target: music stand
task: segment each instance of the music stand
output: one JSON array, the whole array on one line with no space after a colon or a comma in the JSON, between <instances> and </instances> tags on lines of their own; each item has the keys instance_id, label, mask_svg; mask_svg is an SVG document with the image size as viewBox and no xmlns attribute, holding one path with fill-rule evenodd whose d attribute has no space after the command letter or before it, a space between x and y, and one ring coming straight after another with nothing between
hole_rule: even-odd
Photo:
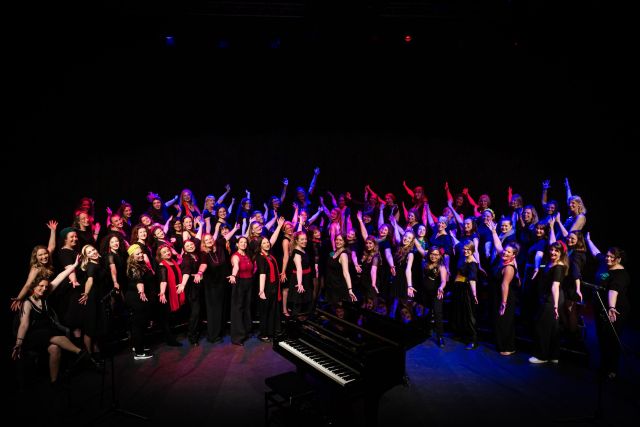
<instances>
[{"instance_id":1,"label":"music stand","mask_svg":"<svg viewBox=\"0 0 640 427\"><path fill-rule=\"evenodd\" d=\"M593 415L560 419L559 421L568 423L579 422L589 422L593 423L600 422L603 418L603 409L602 400L606 375L602 369L598 369L597 382L597 391L596 404ZM608 311L606 306L599 292L601 290L607 290L604 287L584 281L581 281L582 286L592 289L594 295L605 315ZM622 355L624 353L624 348L615 328L608 316L607 315L606 319L619 347ZM594 315L598 315L597 310Z\"/></svg>"},{"instance_id":2,"label":"music stand","mask_svg":"<svg viewBox=\"0 0 640 427\"><path fill-rule=\"evenodd\" d=\"M113 414L117 414L131 417L147 421L149 417L127 410L121 408L116 391L115 368L114 356L116 351L115 347L115 343L113 339L109 341L105 339L101 344L101 351L106 354L109 361L111 374L111 401L110 406L89 423L92 424L103 418ZM114 288L100 300L100 304L105 311L105 319L108 325L110 325L112 313L111 304L111 297L119 294L118 290ZM106 364L102 371L102 378L100 402L100 408L102 408L105 391ZM111 331L111 327L108 327L107 337Z\"/></svg>"}]
</instances>

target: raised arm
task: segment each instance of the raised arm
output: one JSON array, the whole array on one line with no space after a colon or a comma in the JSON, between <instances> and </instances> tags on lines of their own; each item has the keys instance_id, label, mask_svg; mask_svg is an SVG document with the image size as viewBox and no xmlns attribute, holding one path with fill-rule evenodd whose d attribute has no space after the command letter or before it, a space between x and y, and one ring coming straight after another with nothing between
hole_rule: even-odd
<instances>
[{"instance_id":1,"label":"raised arm","mask_svg":"<svg viewBox=\"0 0 640 427\"><path fill-rule=\"evenodd\" d=\"M461 216L456 211L453 206L453 200L448 200L448 206L450 209L453 215L456 222L457 222L458 226L462 226L463 224L463 220Z\"/></svg>"},{"instance_id":2,"label":"raised arm","mask_svg":"<svg viewBox=\"0 0 640 427\"><path fill-rule=\"evenodd\" d=\"M311 181L308 191L308 195L312 195L316 187L317 179L318 176L320 172L320 168L318 167L317 166L314 170L314 175Z\"/></svg>"},{"instance_id":3,"label":"raised arm","mask_svg":"<svg viewBox=\"0 0 640 427\"><path fill-rule=\"evenodd\" d=\"M404 231L399 229L401 228L398 224L394 216L392 214L389 219L392 226L394 230L394 238L396 242L400 242L402 239L403 234L404 236Z\"/></svg>"},{"instance_id":4,"label":"raised arm","mask_svg":"<svg viewBox=\"0 0 640 427\"><path fill-rule=\"evenodd\" d=\"M335 197L331 191L327 191L327 193L331 198L331 200L333 208L334 208L338 207L337 202Z\"/></svg>"},{"instance_id":5,"label":"raised arm","mask_svg":"<svg viewBox=\"0 0 640 427\"><path fill-rule=\"evenodd\" d=\"M547 204L548 198L548 190L550 186L550 180L546 179L548 180L543 181L542 186L542 188L541 203L543 207Z\"/></svg>"},{"instance_id":6,"label":"raised arm","mask_svg":"<svg viewBox=\"0 0 640 427\"><path fill-rule=\"evenodd\" d=\"M488 222L490 223L487 223L488 228L491 229L494 248L496 249L496 256L500 256L504 250L501 242L496 230L496 224L492 222Z\"/></svg>"},{"instance_id":7,"label":"raised arm","mask_svg":"<svg viewBox=\"0 0 640 427\"><path fill-rule=\"evenodd\" d=\"M79 255L76 259L75 263L64 267L66 268L54 278L50 283L51 287L51 291L55 290L62 282L73 274L75 269L79 263Z\"/></svg>"},{"instance_id":8,"label":"raised arm","mask_svg":"<svg viewBox=\"0 0 640 427\"><path fill-rule=\"evenodd\" d=\"M477 213L477 209L479 208L478 202L477 204L475 201L470 194L468 190L468 188L463 188L462 193L464 195L465 195L470 205L474 207L475 212Z\"/></svg>"},{"instance_id":9,"label":"raised arm","mask_svg":"<svg viewBox=\"0 0 640 427\"><path fill-rule=\"evenodd\" d=\"M219 197L217 202L218 204L222 204L229 193L230 193L231 187L229 184L226 184L225 187L225 192Z\"/></svg>"},{"instance_id":10,"label":"raised arm","mask_svg":"<svg viewBox=\"0 0 640 427\"><path fill-rule=\"evenodd\" d=\"M176 195L172 199L168 201L164 204L166 208L168 208L174 205L178 202L179 197L180 196Z\"/></svg>"},{"instance_id":11,"label":"raised arm","mask_svg":"<svg viewBox=\"0 0 640 427\"><path fill-rule=\"evenodd\" d=\"M601 252L592 241L590 238L590 234L588 231L585 236L585 241L593 257L595 257L601 253Z\"/></svg>"},{"instance_id":12,"label":"raised arm","mask_svg":"<svg viewBox=\"0 0 640 427\"><path fill-rule=\"evenodd\" d=\"M408 211L405 205L404 201L402 201L402 205L403 213L405 221L406 223L408 220Z\"/></svg>"},{"instance_id":13,"label":"raised arm","mask_svg":"<svg viewBox=\"0 0 640 427\"><path fill-rule=\"evenodd\" d=\"M427 222L429 226L430 226L432 230L436 230L436 224L432 214L428 203L425 204L425 209L427 213Z\"/></svg>"},{"instance_id":14,"label":"raised arm","mask_svg":"<svg viewBox=\"0 0 640 427\"><path fill-rule=\"evenodd\" d=\"M384 220L384 203L380 203L379 209L378 222L378 228L380 228L385 223Z\"/></svg>"},{"instance_id":15,"label":"raised arm","mask_svg":"<svg viewBox=\"0 0 640 427\"><path fill-rule=\"evenodd\" d=\"M381 198L373 191L369 185L366 186L366 187L373 198L374 197L379 203L384 204L385 202L385 200Z\"/></svg>"},{"instance_id":16,"label":"raised arm","mask_svg":"<svg viewBox=\"0 0 640 427\"><path fill-rule=\"evenodd\" d=\"M231 215L233 210L233 206L235 202L235 198L232 198L232 200L229 206L228 210L228 214Z\"/></svg>"},{"instance_id":17,"label":"raised arm","mask_svg":"<svg viewBox=\"0 0 640 427\"><path fill-rule=\"evenodd\" d=\"M308 220L308 224L312 224L321 214L323 212L323 208L320 206L315 214Z\"/></svg>"},{"instance_id":18,"label":"raised arm","mask_svg":"<svg viewBox=\"0 0 640 427\"><path fill-rule=\"evenodd\" d=\"M277 219L278 224L270 239L270 245L273 247L277 241L279 235L285 220L283 216L282 216Z\"/></svg>"},{"instance_id":19,"label":"raised arm","mask_svg":"<svg viewBox=\"0 0 640 427\"><path fill-rule=\"evenodd\" d=\"M163 226L163 231L165 234L166 235L168 233L171 221L173 220L173 216L170 216L166 222ZM207 219L209 219L208 217Z\"/></svg>"},{"instance_id":20,"label":"raised arm","mask_svg":"<svg viewBox=\"0 0 640 427\"><path fill-rule=\"evenodd\" d=\"M569 233L564 226L564 225L561 220L560 212L557 212L556 216L555 217L555 221L558 225L560 229L563 236L564 237L566 238L567 237Z\"/></svg>"},{"instance_id":21,"label":"raised arm","mask_svg":"<svg viewBox=\"0 0 640 427\"><path fill-rule=\"evenodd\" d=\"M47 224L47 226L50 230L50 234L48 244L48 250L50 254L51 255L55 249L56 245L56 231L58 224L58 222L54 220L50 220Z\"/></svg>"},{"instance_id":22,"label":"raised arm","mask_svg":"<svg viewBox=\"0 0 640 427\"><path fill-rule=\"evenodd\" d=\"M572 192L570 186L569 181L567 177L565 177L564 183L566 191L566 195L567 203L569 203L569 200L572 196Z\"/></svg>"},{"instance_id":23,"label":"raised arm","mask_svg":"<svg viewBox=\"0 0 640 427\"><path fill-rule=\"evenodd\" d=\"M288 179L285 177L282 182L283 184L282 192L281 193L280 202L283 203L285 199L288 185Z\"/></svg>"},{"instance_id":24,"label":"raised arm","mask_svg":"<svg viewBox=\"0 0 640 427\"><path fill-rule=\"evenodd\" d=\"M275 224L279 219L277 215L273 215L275 216L265 224L265 227L268 229L266 230L271 230ZM284 221L284 217L279 217L282 218L283 218L283 222Z\"/></svg>"},{"instance_id":25,"label":"raised arm","mask_svg":"<svg viewBox=\"0 0 640 427\"><path fill-rule=\"evenodd\" d=\"M413 191L411 189L407 184L405 180L403 180L403 186L409 196L413 199L415 195Z\"/></svg>"},{"instance_id":26,"label":"raised arm","mask_svg":"<svg viewBox=\"0 0 640 427\"><path fill-rule=\"evenodd\" d=\"M448 202L452 203L453 201L453 197L450 191L449 185L448 182L445 182L445 191L447 199Z\"/></svg>"},{"instance_id":27,"label":"raised arm","mask_svg":"<svg viewBox=\"0 0 640 427\"><path fill-rule=\"evenodd\" d=\"M362 212L360 211L358 211L356 215L357 218L359 223L360 229L361 234L363 239L366 240L368 236L368 233L365 224L363 223L362 216Z\"/></svg>"}]
</instances>

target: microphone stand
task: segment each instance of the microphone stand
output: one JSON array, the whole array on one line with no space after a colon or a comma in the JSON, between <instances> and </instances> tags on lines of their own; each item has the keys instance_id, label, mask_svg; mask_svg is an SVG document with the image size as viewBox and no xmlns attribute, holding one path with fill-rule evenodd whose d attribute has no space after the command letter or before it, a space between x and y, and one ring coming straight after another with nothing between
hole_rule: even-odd
<instances>
[{"instance_id":1,"label":"microphone stand","mask_svg":"<svg viewBox=\"0 0 640 427\"><path fill-rule=\"evenodd\" d=\"M114 355L115 351L113 341L109 345L108 355L111 373L111 403L108 408L89 423L89 425L93 425L97 421L111 414L117 414L131 417L143 420L149 420L149 417L130 411L121 408L116 392L115 372ZM105 311L105 316L108 325L111 318L111 297L119 294L118 290L114 288L108 294L101 298L100 303ZM101 408L104 400L105 389L106 365L102 372L102 384L100 400L100 406Z\"/></svg>"},{"instance_id":2,"label":"microphone stand","mask_svg":"<svg viewBox=\"0 0 640 427\"><path fill-rule=\"evenodd\" d=\"M597 393L595 409L593 415L588 416L565 418L558 421L563 422L572 423L583 422L588 422L595 423L600 422L603 418L603 409L602 400L604 389L606 374L600 369L597 376ZM608 315L608 310L599 292L600 291L606 291L605 287L583 281L580 282L582 286L592 289L596 297L595 299L599 302L599 306L604 314L616 340L617 344L622 352L624 352L624 348L612 322ZM594 314L595 316L599 315L596 310Z\"/></svg>"}]
</instances>

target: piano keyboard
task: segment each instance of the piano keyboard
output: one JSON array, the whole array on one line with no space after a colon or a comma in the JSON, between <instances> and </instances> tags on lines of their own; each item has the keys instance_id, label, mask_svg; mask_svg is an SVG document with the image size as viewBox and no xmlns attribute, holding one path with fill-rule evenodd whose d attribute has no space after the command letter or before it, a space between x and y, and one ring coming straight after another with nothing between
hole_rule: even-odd
<instances>
[{"instance_id":1,"label":"piano keyboard","mask_svg":"<svg viewBox=\"0 0 640 427\"><path fill-rule=\"evenodd\" d=\"M285 340L278 343L279 346L314 368L342 386L345 386L357 380L358 378L354 371L343 364L338 362L319 349L301 340Z\"/></svg>"}]
</instances>

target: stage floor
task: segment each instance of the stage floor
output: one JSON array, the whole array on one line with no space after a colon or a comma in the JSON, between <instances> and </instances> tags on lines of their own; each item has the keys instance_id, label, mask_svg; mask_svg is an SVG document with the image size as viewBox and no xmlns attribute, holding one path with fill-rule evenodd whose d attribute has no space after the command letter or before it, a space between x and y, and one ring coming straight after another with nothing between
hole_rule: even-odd
<instances>
[{"instance_id":1,"label":"stage floor","mask_svg":"<svg viewBox=\"0 0 640 427\"><path fill-rule=\"evenodd\" d=\"M84 425L148 425L188 423L194 425L257 426L264 424L264 378L292 370L295 366L273 351L272 346L253 337L242 347L232 345L226 336L224 343L211 344L202 339L200 347L189 347L185 335L179 335L184 346L180 348L168 347L163 344L152 346L156 356L150 360L135 361L131 352L124 349L115 355L116 392L120 407L149 417L147 422L113 413L99 419L102 374L85 369L72 377L67 391L52 391L42 373L22 393L16 394L18 414L35 419ZM462 343L447 338L445 348L441 349L430 339L407 352L407 372L410 378L410 386L397 386L386 393L380 402L379 425L454 426L465 424L560 425L563 417L592 416L596 408L597 385L595 375L597 352L593 339L588 339L589 350L596 353L587 364L561 360L559 364L532 365L527 361L530 353L520 352L508 357L500 356L489 342L481 342L478 350L465 350ZM640 405L638 389L638 360L630 357L623 362L618 380L605 382L603 393L604 421L598 424L616 426L635 425ZM109 406L111 392L108 374L103 409ZM632 331L624 339L639 342ZM593 425L586 421L564 425ZM299 425L311 425L308 420L300 419Z\"/></svg>"}]
</instances>

